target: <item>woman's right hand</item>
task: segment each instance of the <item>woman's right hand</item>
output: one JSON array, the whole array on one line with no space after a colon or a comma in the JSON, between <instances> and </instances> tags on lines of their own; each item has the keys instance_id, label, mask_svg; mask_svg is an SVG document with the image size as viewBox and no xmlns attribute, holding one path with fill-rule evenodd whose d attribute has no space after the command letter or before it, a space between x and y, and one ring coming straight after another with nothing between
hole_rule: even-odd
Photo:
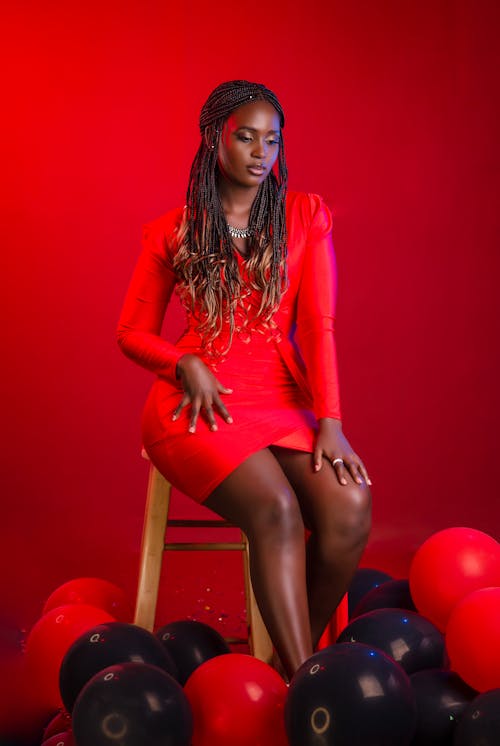
<instances>
[{"instance_id":1,"label":"woman's right hand","mask_svg":"<svg viewBox=\"0 0 500 746\"><path fill-rule=\"evenodd\" d=\"M177 361L177 374L181 382L185 394L174 411L172 419L177 420L181 412L187 405L191 404L191 413L188 431L194 434L201 410L204 409L204 414L212 431L216 431L218 429L215 417L215 409L225 421L230 424L233 420L221 399L219 394L231 394L232 390L223 386L199 357L188 352Z\"/></svg>"}]
</instances>

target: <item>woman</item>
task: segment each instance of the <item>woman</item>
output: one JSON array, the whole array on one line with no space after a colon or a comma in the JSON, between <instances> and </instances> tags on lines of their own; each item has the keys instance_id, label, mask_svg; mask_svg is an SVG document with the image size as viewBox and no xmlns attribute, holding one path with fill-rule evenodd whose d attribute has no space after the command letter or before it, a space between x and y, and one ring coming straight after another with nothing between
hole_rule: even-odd
<instances>
[{"instance_id":1,"label":"woman","mask_svg":"<svg viewBox=\"0 0 500 746\"><path fill-rule=\"evenodd\" d=\"M263 618L288 677L309 657L350 582L367 539L370 521L370 481L364 466L343 435L339 408L333 327L335 275L329 210L318 196L287 192L287 174L282 135L284 115L277 97L263 85L232 80L215 88L202 109L200 119L201 142L191 168L186 208L171 211L145 228L143 249L126 298L118 333L119 344L126 355L158 375L143 414L143 443L154 465L178 488L244 530L250 542L252 583ZM187 309L188 327L175 346L159 337L165 310L174 288ZM312 531L306 546L304 527Z\"/></svg>"}]
</instances>

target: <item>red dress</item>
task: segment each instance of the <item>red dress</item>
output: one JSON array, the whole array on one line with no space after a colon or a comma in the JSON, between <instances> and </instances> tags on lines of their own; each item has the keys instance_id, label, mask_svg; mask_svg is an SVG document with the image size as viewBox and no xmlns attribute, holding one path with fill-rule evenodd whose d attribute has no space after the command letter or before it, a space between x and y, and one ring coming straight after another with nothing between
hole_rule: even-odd
<instances>
[{"instance_id":1,"label":"red dress","mask_svg":"<svg viewBox=\"0 0 500 746\"><path fill-rule=\"evenodd\" d=\"M118 329L118 340L123 351L136 362L157 374L143 413L142 428L143 444L152 461L170 482L198 502L203 502L220 482L251 454L272 444L312 453L317 419L321 417L340 418L336 360L333 330L336 282L329 210L318 195L290 192L287 197L288 266L289 284L274 319L278 330L272 336L266 328L249 331L237 325L230 349L225 356L215 358L205 352L194 321L188 314L187 328L175 345L160 337L164 313L176 283L172 260L176 253L175 230L182 219L183 209L174 210L146 226L142 251L127 294ZM196 433L188 433L189 406L185 407L177 421L172 421L172 413L182 397L182 389L175 375L176 362L186 351L200 355L222 383L234 392L222 397L235 422L227 424L216 414L219 429L212 433L203 417L199 417ZM241 276L245 279L246 263L240 256L238 260ZM258 307L258 292L253 290L248 301ZM223 331L221 345L227 337L227 329Z\"/></svg>"}]
</instances>

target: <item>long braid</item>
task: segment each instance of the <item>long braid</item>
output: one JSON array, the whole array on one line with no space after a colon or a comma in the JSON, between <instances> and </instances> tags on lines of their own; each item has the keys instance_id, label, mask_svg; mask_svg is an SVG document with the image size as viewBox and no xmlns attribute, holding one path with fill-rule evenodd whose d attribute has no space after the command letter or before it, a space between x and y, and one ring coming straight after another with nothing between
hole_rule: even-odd
<instances>
[{"instance_id":1,"label":"long braid","mask_svg":"<svg viewBox=\"0 0 500 746\"><path fill-rule=\"evenodd\" d=\"M274 93L261 84L238 80L223 83L212 92L201 110L200 121L201 142L192 164L187 191L187 210L174 265L180 281L179 290L181 297L198 319L198 330L204 334L209 349L223 327L224 320L229 321L230 341L234 331L236 310L250 291L242 287L238 264L217 188L217 150L223 125L231 113L240 106L255 100L265 100L273 105L280 117L280 126L284 127L284 115L281 105ZM247 264L252 286L261 291L261 303L254 323L272 327L272 317L278 306L287 283L285 202L287 186L287 170L282 136L279 138L278 179L272 171L260 186L252 206L249 219L251 257Z\"/></svg>"}]
</instances>

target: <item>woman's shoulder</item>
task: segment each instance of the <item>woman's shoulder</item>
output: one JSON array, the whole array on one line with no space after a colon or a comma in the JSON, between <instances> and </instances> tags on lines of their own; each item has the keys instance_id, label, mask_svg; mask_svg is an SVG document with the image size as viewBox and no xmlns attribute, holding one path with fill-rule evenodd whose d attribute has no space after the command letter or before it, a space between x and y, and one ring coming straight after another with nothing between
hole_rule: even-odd
<instances>
[{"instance_id":1,"label":"woman's shoulder","mask_svg":"<svg viewBox=\"0 0 500 746\"><path fill-rule=\"evenodd\" d=\"M179 230L182 224L184 209L183 207L170 210L163 215L159 217L149 221L142 226L142 251L144 255L148 255L152 260L162 265L172 268L173 259L178 249L178 243Z\"/></svg>"},{"instance_id":2,"label":"woman's shoulder","mask_svg":"<svg viewBox=\"0 0 500 746\"><path fill-rule=\"evenodd\" d=\"M321 226L324 231L330 230L332 219L330 210L320 195L315 193L289 191L287 194L287 200L286 204L288 219L293 223L299 223L306 231L313 226Z\"/></svg>"},{"instance_id":3,"label":"woman's shoulder","mask_svg":"<svg viewBox=\"0 0 500 746\"><path fill-rule=\"evenodd\" d=\"M171 262L177 252L179 244L179 237L184 217L185 207L179 207L170 210L161 216L148 222L143 225L143 245L144 249L157 256L159 260Z\"/></svg>"},{"instance_id":4,"label":"woman's shoulder","mask_svg":"<svg viewBox=\"0 0 500 746\"><path fill-rule=\"evenodd\" d=\"M176 232L179 228L183 220L185 208L185 206L172 209L159 217L147 222L144 226L145 232L168 239L170 235Z\"/></svg>"}]
</instances>

